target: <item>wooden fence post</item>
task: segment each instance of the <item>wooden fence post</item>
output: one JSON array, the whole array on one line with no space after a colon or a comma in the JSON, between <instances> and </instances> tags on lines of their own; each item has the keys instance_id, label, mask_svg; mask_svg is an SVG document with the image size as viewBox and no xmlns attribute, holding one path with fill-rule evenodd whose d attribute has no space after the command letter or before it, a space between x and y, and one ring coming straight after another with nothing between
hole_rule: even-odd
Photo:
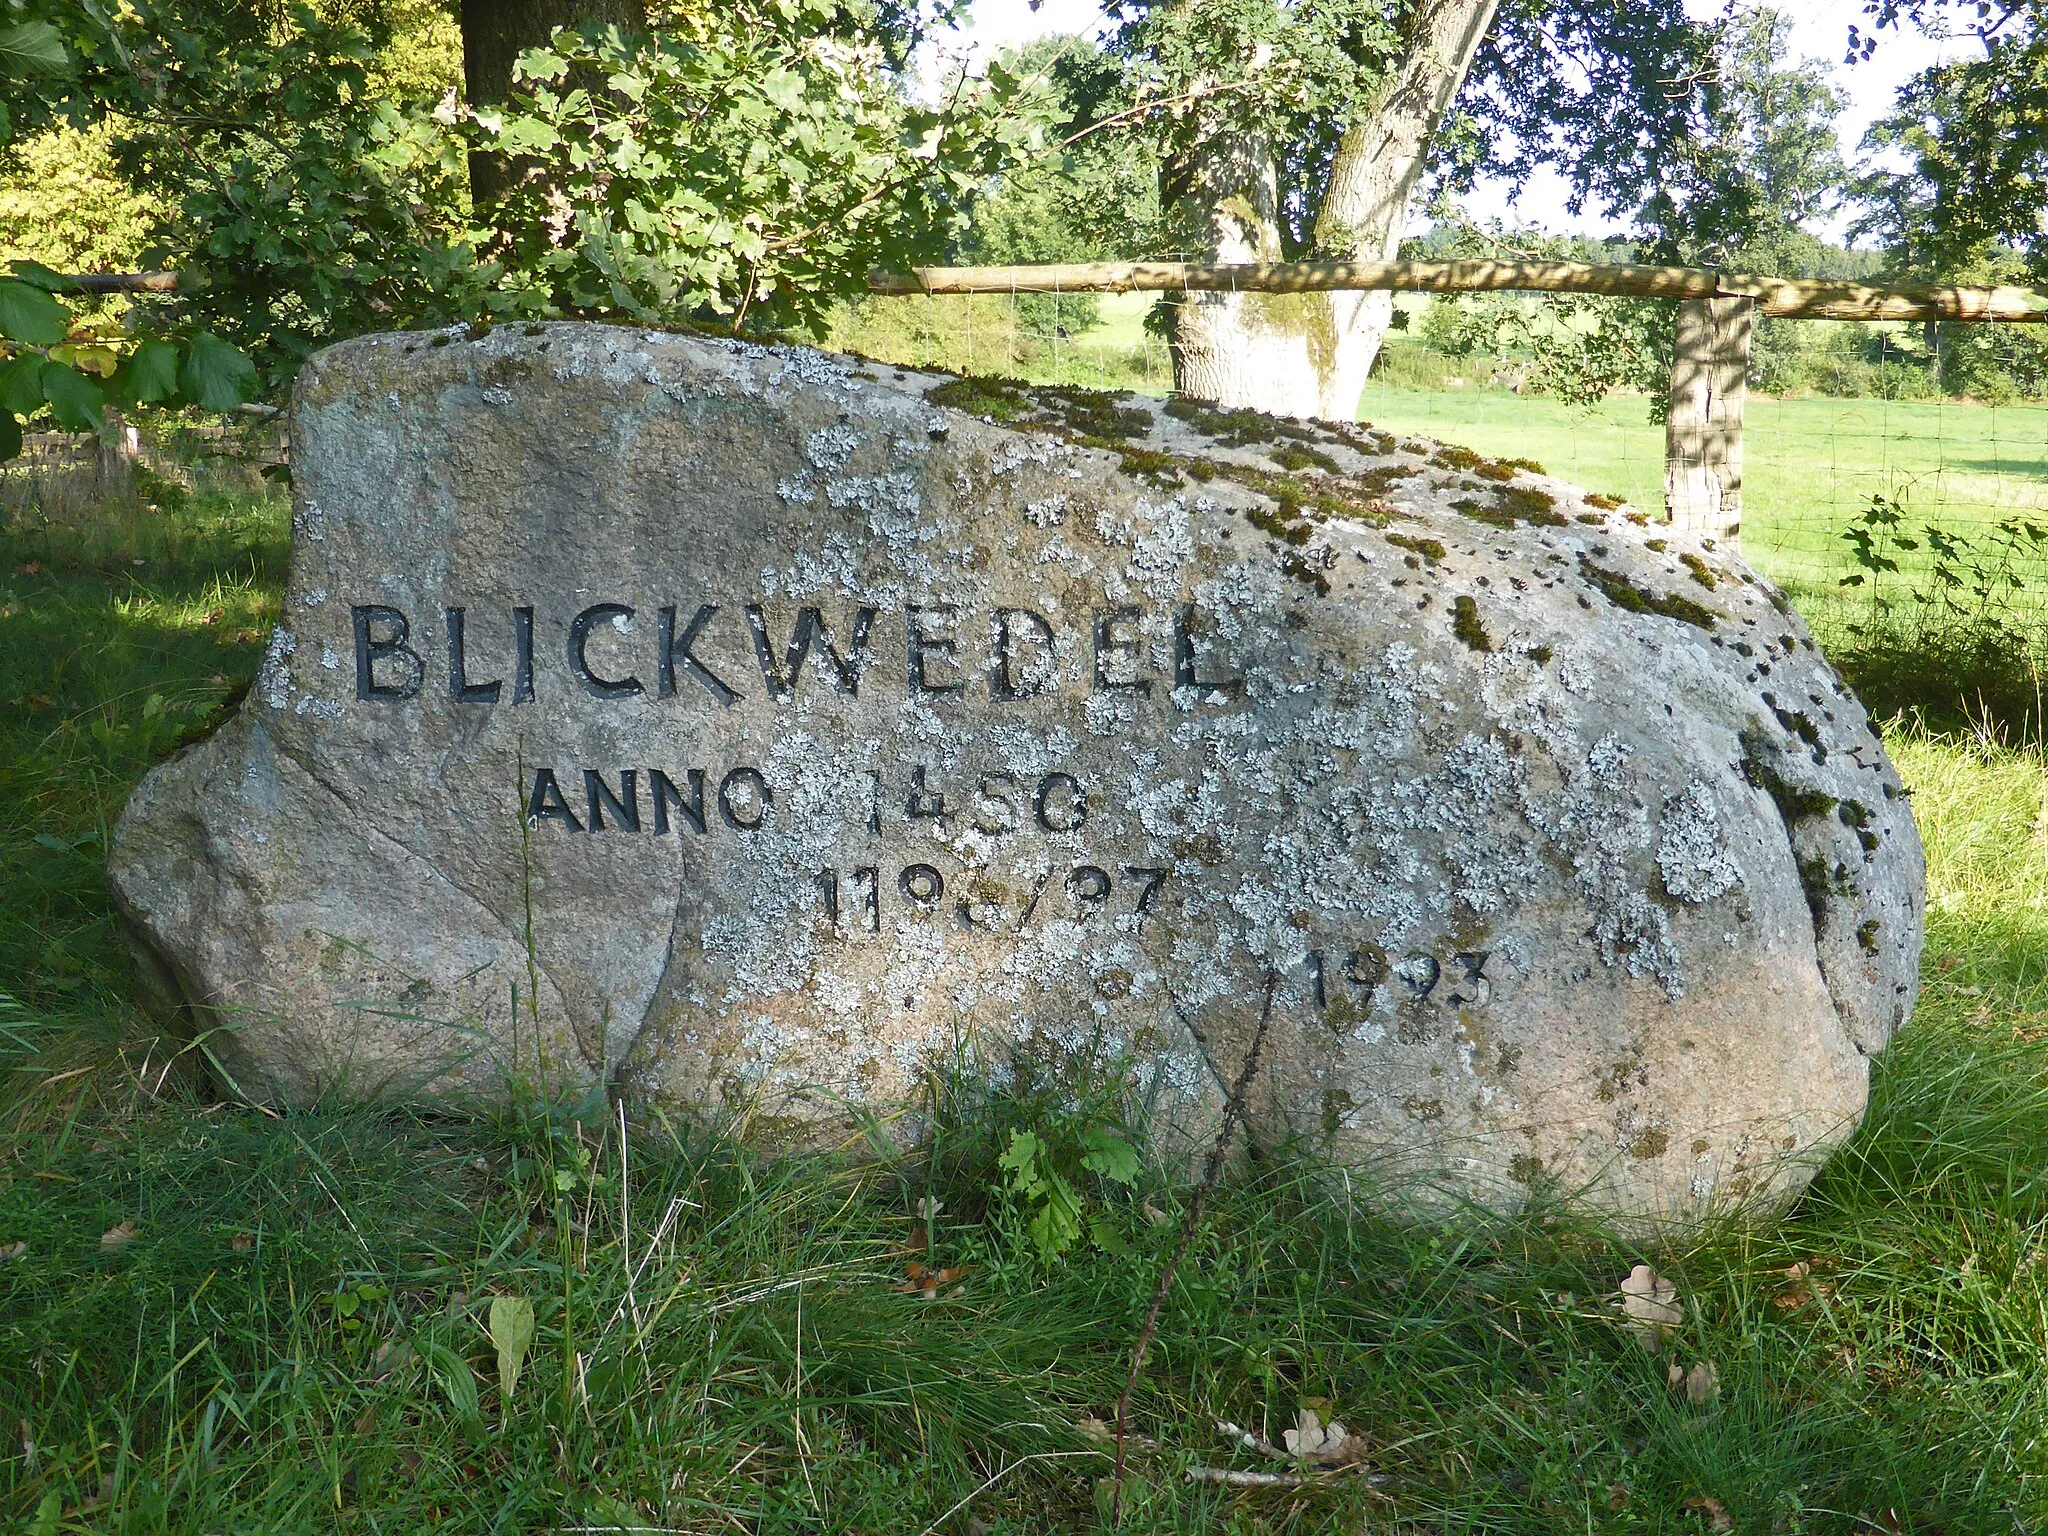
<instances>
[{"instance_id":1,"label":"wooden fence post","mask_svg":"<svg viewBox=\"0 0 2048 1536\"><path fill-rule=\"evenodd\" d=\"M1666 513L1674 528L1739 549L1742 493L1742 425L1754 316L1754 300L1740 297L1683 300L1678 303L1671 372L1665 474Z\"/></svg>"}]
</instances>

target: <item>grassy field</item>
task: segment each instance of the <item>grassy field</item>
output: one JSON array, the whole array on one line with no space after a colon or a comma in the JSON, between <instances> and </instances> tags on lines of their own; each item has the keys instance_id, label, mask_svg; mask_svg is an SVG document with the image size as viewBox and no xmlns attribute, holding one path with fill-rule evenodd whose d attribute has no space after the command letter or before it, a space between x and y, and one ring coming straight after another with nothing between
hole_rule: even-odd
<instances>
[{"instance_id":1,"label":"grassy field","mask_svg":"<svg viewBox=\"0 0 2048 1536\"><path fill-rule=\"evenodd\" d=\"M208 1096L203 1074L139 1007L102 877L106 830L137 776L251 676L277 602L287 529L281 502L158 494L0 536L0 1221L0 1531L201 1533L622 1530L935 1533L1150 1532L2024 1532L2048 1519L2048 765L2034 753L1893 733L1931 854L1930 941L1922 1011L1878 1065L1869 1121L1787 1220L1646 1252L1555 1212L1441 1228L1390 1226L1285 1150L1229 1179L1173 1291L1131 1417L1141 1441L1113 1523L1108 1456L1087 1425L1112 1414L1149 1294L1176 1238L1184 1195L1162 1176L1083 1190L1101 1236L1050 1265L1036 1257L996 1161L1016 1129L1058 1140L1130 1118L1113 1078L985 1092L969 1077L934 1082L929 1152L890 1160L768 1159L712 1132L524 1095L490 1115L341 1108L274 1113ZM1293 1488L1231 1485L1220 1474L1288 1472L1218 1431L1219 1417L1276 1440L1305 1404L1342 1419L1365 1447L1365 1464ZM1688 1320L1659 1355L1633 1341L1614 1310L1619 1280L1645 1258L1679 1282ZM1711 1362L1719 1387L1694 1404L1668 1378ZM534 1332L508 1385L492 1326L511 1346L529 1314Z\"/></svg>"},{"instance_id":2,"label":"grassy field","mask_svg":"<svg viewBox=\"0 0 2048 1536\"><path fill-rule=\"evenodd\" d=\"M1967 531L2019 512L2048 519L2048 405L1989 406L1950 401L1758 397L1746 404L1744 439L1744 554L1766 574L1806 595L1831 596L1846 553L1838 533L1877 495L1896 497L1915 521L1925 519ZM1662 507L1664 434L1639 397L1617 397L1587 411L1550 399L1483 387L1437 390L1393 388L1370 384L1360 407L1363 418L1396 430L1442 437L1491 454L1534 458L1560 477L1655 510Z\"/></svg>"}]
</instances>

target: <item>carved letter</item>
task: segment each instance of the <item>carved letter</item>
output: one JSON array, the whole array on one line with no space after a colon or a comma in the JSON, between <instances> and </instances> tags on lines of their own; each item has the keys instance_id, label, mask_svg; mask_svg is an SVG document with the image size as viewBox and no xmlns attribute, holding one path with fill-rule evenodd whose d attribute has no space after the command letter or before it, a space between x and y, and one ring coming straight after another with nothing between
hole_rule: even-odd
<instances>
[{"instance_id":1,"label":"carved letter","mask_svg":"<svg viewBox=\"0 0 2048 1536\"><path fill-rule=\"evenodd\" d=\"M533 654L534 609L528 605L513 609L515 648L515 674L512 702L516 704L533 702L534 697Z\"/></svg>"},{"instance_id":2,"label":"carved letter","mask_svg":"<svg viewBox=\"0 0 2048 1536\"><path fill-rule=\"evenodd\" d=\"M1194 631L1196 609L1193 603L1178 605L1175 612L1174 633L1174 687L1223 692L1234 695L1242 692L1242 678L1223 679L1204 683L1199 679L1197 671L1197 648Z\"/></svg>"},{"instance_id":3,"label":"carved letter","mask_svg":"<svg viewBox=\"0 0 2048 1536\"><path fill-rule=\"evenodd\" d=\"M409 621L402 611L386 605L356 605L352 608L356 667L356 692L358 699L406 700L419 695L425 668L417 652L409 646ZM409 680L395 684L377 683L374 664L381 659L401 657L410 670ZM372 624L387 626L386 638L373 638Z\"/></svg>"},{"instance_id":4,"label":"carved letter","mask_svg":"<svg viewBox=\"0 0 2048 1536\"><path fill-rule=\"evenodd\" d=\"M468 703L496 703L502 691L502 682L494 680L487 683L469 683L466 673L465 610L461 607L448 607L445 612L449 645L450 690L454 701Z\"/></svg>"},{"instance_id":5,"label":"carved letter","mask_svg":"<svg viewBox=\"0 0 2048 1536\"><path fill-rule=\"evenodd\" d=\"M660 697L673 697L676 693L676 664L680 661L698 681L704 685L722 705L731 706L741 696L712 672L693 653L694 645L718 609L716 605L702 604L679 639L675 633L676 608L667 605L660 610L661 622L658 685Z\"/></svg>"},{"instance_id":6,"label":"carved letter","mask_svg":"<svg viewBox=\"0 0 2048 1536\"><path fill-rule=\"evenodd\" d=\"M586 769L582 772L586 793L588 830L593 833L606 830L605 812L608 808L622 827L636 833L641 829L637 793L637 771L632 769L620 770L620 793L615 796L598 771Z\"/></svg>"},{"instance_id":7,"label":"carved letter","mask_svg":"<svg viewBox=\"0 0 2048 1536\"><path fill-rule=\"evenodd\" d=\"M561 820L571 831L582 831L582 826L569 807L552 770L540 769L536 771L527 809L529 826L537 826L541 820Z\"/></svg>"},{"instance_id":8,"label":"carved letter","mask_svg":"<svg viewBox=\"0 0 2048 1536\"><path fill-rule=\"evenodd\" d=\"M741 830L756 830L762 825L772 804L772 793L762 774L754 768L743 766L732 770L722 779L717 798L721 816L728 826ZM753 819L743 819L739 812L745 805L736 809L731 796L735 785L747 786L752 803Z\"/></svg>"},{"instance_id":9,"label":"carved letter","mask_svg":"<svg viewBox=\"0 0 2048 1536\"><path fill-rule=\"evenodd\" d=\"M841 657L824 629L820 608L808 606L799 609L781 667L777 668L761 604L748 604L745 609L764 681L771 696L779 702L790 699L800 676L804 660L813 647L834 670L839 691L853 697L868 660L868 639L877 608L865 607L856 609L850 656Z\"/></svg>"},{"instance_id":10,"label":"carved letter","mask_svg":"<svg viewBox=\"0 0 2048 1536\"><path fill-rule=\"evenodd\" d=\"M635 613L632 608L612 603L600 603L587 608L577 615L570 626L567 648L570 667L588 691L599 698L614 699L634 696L644 691L641 683L635 675L613 680L598 677L589 668L585 653L591 630L599 624L623 618L629 622Z\"/></svg>"},{"instance_id":11,"label":"carved letter","mask_svg":"<svg viewBox=\"0 0 2048 1536\"><path fill-rule=\"evenodd\" d=\"M698 835L706 832L704 805L705 774L703 770L692 768L686 773L691 797L687 800L662 770L650 770L650 788L654 805L654 831L656 835L665 835L670 831L669 810L671 803Z\"/></svg>"},{"instance_id":12,"label":"carved letter","mask_svg":"<svg viewBox=\"0 0 2048 1536\"><path fill-rule=\"evenodd\" d=\"M1125 690L1149 695L1152 682L1136 676L1139 658L1137 637L1123 632L1122 626L1136 622L1141 617L1139 608L1125 605L1096 610L1093 626L1094 654L1094 682L1097 690ZM1121 659L1131 675L1123 678L1112 678L1108 664L1111 658Z\"/></svg>"},{"instance_id":13,"label":"carved letter","mask_svg":"<svg viewBox=\"0 0 2048 1536\"><path fill-rule=\"evenodd\" d=\"M1016 701L1045 694L1058 679L1051 623L1033 610L1017 608L997 608L992 619L993 656L991 670L991 697L998 701ZM1036 667L1021 665L1018 652L1033 639L1044 651Z\"/></svg>"},{"instance_id":14,"label":"carved letter","mask_svg":"<svg viewBox=\"0 0 2048 1536\"><path fill-rule=\"evenodd\" d=\"M966 691L963 681L935 682L927 675L927 662L934 659L949 667L957 667L956 607L950 603L926 606L906 605L909 689L912 694L939 697L958 697ZM927 615L937 618L944 633L936 634L927 631L924 622Z\"/></svg>"}]
</instances>

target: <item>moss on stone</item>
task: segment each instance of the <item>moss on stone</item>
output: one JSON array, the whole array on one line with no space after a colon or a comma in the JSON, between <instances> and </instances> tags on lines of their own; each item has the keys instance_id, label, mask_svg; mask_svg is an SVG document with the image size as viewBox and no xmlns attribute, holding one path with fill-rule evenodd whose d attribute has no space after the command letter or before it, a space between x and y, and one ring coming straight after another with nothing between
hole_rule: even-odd
<instances>
[{"instance_id":1,"label":"moss on stone","mask_svg":"<svg viewBox=\"0 0 2048 1536\"><path fill-rule=\"evenodd\" d=\"M1475 599L1468 595L1460 594L1453 599L1453 634L1471 650L1481 653L1492 653L1496 648L1480 618Z\"/></svg>"},{"instance_id":2,"label":"moss on stone","mask_svg":"<svg viewBox=\"0 0 2048 1536\"><path fill-rule=\"evenodd\" d=\"M1317 468L1333 472L1338 469L1337 461L1329 455L1305 443L1291 440L1270 451L1268 457L1284 468L1291 470L1302 470Z\"/></svg>"},{"instance_id":3,"label":"moss on stone","mask_svg":"<svg viewBox=\"0 0 2048 1536\"><path fill-rule=\"evenodd\" d=\"M1446 556L1446 547L1437 538L1417 537L1397 532L1389 532L1384 535L1388 542L1396 546L1413 551L1432 563L1443 560Z\"/></svg>"},{"instance_id":4,"label":"moss on stone","mask_svg":"<svg viewBox=\"0 0 2048 1536\"><path fill-rule=\"evenodd\" d=\"M1792 784L1774 766L1775 749L1759 721L1738 736L1743 752L1741 767L1747 781L1767 793L1777 807L1788 830L1803 821L1833 814L1839 802L1835 798L1821 791Z\"/></svg>"},{"instance_id":5,"label":"moss on stone","mask_svg":"<svg viewBox=\"0 0 2048 1536\"><path fill-rule=\"evenodd\" d=\"M1555 497L1537 487L1504 486L1494 492L1490 501L1462 498L1452 503L1453 509L1472 519L1503 530L1510 530L1523 523L1547 526L1563 526L1567 519L1556 510Z\"/></svg>"},{"instance_id":6,"label":"moss on stone","mask_svg":"<svg viewBox=\"0 0 2048 1536\"><path fill-rule=\"evenodd\" d=\"M1674 618L1711 631L1717 618L1710 609L1678 594L1659 594L1648 588L1637 585L1622 573L1599 565L1582 553L1577 561L1581 575L1614 605L1628 611Z\"/></svg>"}]
</instances>

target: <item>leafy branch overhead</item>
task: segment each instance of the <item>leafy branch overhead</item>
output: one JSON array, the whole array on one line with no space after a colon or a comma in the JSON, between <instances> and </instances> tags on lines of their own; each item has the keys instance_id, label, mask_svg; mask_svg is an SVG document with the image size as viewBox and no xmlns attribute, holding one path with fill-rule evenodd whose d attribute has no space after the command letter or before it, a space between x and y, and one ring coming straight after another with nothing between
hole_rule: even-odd
<instances>
[{"instance_id":1,"label":"leafy branch overhead","mask_svg":"<svg viewBox=\"0 0 2048 1536\"><path fill-rule=\"evenodd\" d=\"M212 412L230 411L254 396L256 367L243 352L210 331L103 339L80 332L74 312L55 295L66 288L66 279L33 262L17 262L12 277L0 277L0 461L21 452L24 426L46 413L52 425L66 431L93 431L101 427L105 406L193 406Z\"/></svg>"},{"instance_id":2,"label":"leafy branch overhead","mask_svg":"<svg viewBox=\"0 0 2048 1536\"><path fill-rule=\"evenodd\" d=\"M941 256L973 191L991 176L1040 149L1055 105L1047 80L996 62L978 82L959 81L942 107L919 106L897 89L879 40L845 33L837 0L791 0L783 4L738 8L717 33L693 38L622 39L615 31L557 34L553 47L520 57L512 101L462 116L473 147L508 157L521 169L493 215L503 241L487 246L503 265L499 301L526 312L620 314L645 321L690 314L812 325L835 300L863 292L868 270Z\"/></svg>"},{"instance_id":3,"label":"leafy branch overhead","mask_svg":"<svg viewBox=\"0 0 2048 1536\"><path fill-rule=\"evenodd\" d=\"M587 27L523 54L506 98L474 109L424 75L393 68L402 7L248 6L237 0L8 0L13 23L0 31L0 153L48 126L110 124L119 173L172 214L159 227L153 258L194 278L173 300L144 304L148 336L182 334L175 368L144 342L111 343L140 385L133 402L223 406L283 389L311 350L363 331L571 315L760 326L815 323L833 300L859 291L870 267L930 260L945 252L976 186L1040 148L1055 105L1043 78L998 65L927 107L904 92L891 58L895 9L817 0L758 0L689 10L687 22L650 38ZM60 357L74 371L35 403L63 426L89 421L118 381ZM481 156L510 170L502 196L473 207L466 169ZM26 332L49 336L56 321L43 298L9 292ZM228 345L256 366L253 378L229 362Z\"/></svg>"}]
</instances>

